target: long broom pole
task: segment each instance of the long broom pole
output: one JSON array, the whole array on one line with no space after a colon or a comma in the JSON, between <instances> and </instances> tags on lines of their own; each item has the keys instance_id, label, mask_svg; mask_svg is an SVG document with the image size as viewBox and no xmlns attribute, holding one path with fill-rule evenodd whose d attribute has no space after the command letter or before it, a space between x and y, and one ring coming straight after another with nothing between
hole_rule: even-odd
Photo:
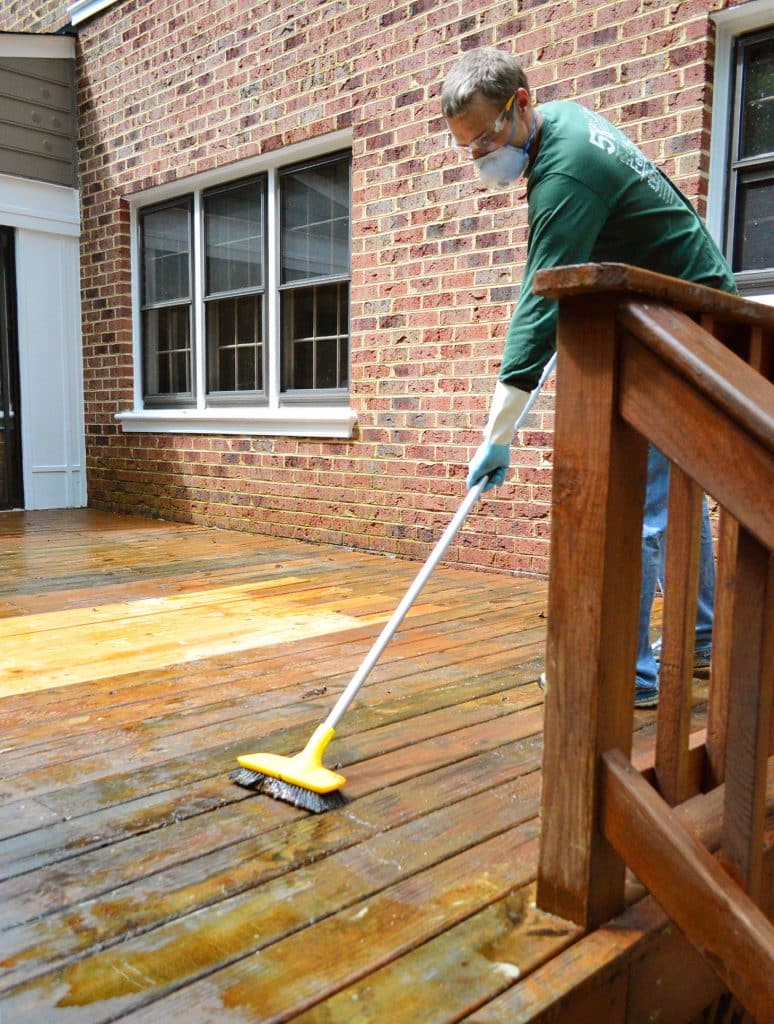
<instances>
[{"instance_id":1,"label":"long broom pole","mask_svg":"<svg viewBox=\"0 0 774 1024\"><path fill-rule=\"evenodd\" d=\"M347 686L342 692L326 719L324 724L330 729L334 729L377 662L437 565L468 516L470 511L480 496L487 481L486 476L469 490L458 510L423 565L401 601L375 641L368 654ZM538 397L547 378L553 370L556 360L555 351L544 368L538 383L531 393L515 425L515 430L519 429Z\"/></svg>"}]
</instances>

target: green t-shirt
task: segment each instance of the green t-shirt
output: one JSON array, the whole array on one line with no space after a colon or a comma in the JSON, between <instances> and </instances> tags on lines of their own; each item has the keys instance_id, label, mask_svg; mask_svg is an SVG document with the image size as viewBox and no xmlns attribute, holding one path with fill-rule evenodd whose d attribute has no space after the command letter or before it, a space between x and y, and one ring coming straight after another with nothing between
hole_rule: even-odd
<instances>
[{"instance_id":1,"label":"green t-shirt","mask_svg":"<svg viewBox=\"0 0 774 1024\"><path fill-rule=\"evenodd\" d=\"M625 135L600 116L573 102L557 101L539 106L543 116L537 156L528 173L528 254L519 299L508 329L499 379L528 391L537 384L541 371L555 347L557 301L534 296L531 282L537 269L586 262L621 262L728 291L737 291L732 272L705 225L688 200Z\"/></svg>"}]
</instances>

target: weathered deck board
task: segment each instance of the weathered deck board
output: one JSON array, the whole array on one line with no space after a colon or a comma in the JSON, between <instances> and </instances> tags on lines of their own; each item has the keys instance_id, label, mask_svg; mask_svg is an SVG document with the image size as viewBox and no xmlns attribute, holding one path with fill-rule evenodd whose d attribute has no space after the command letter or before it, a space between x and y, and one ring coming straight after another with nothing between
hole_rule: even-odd
<instances>
[{"instance_id":1,"label":"weathered deck board","mask_svg":"<svg viewBox=\"0 0 774 1024\"><path fill-rule=\"evenodd\" d=\"M524 978L537 977L578 937L578 930L534 909L543 696L537 686L545 635L545 582L461 571L452 564L439 567L338 730L325 760L343 765L349 805L317 818L229 783L236 754L256 749L295 753L331 707L409 584L419 566L377 556L86 512L0 515L0 548L7 571L0 587L0 650L15 644L13 667L35 684L0 701L0 1021L240 1021L451 1021L515 999ZM351 618L342 629L268 635L185 662L179 642L205 644L227 619L234 636L260 609L279 618L297 614ZM60 665L70 636L92 676L51 688L42 667ZM140 645L152 635L159 667L114 657L111 640ZM640 759L652 758L654 712L637 714L634 750Z\"/></svg>"}]
</instances>

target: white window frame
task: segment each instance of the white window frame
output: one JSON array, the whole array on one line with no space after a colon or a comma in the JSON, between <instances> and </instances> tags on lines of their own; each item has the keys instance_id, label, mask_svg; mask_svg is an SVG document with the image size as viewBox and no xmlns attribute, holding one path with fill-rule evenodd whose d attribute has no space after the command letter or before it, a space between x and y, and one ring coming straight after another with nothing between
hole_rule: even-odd
<instances>
[{"instance_id":1,"label":"white window frame","mask_svg":"<svg viewBox=\"0 0 774 1024\"><path fill-rule=\"evenodd\" d=\"M716 41L707 216L708 227L719 246L725 251L725 244L730 168L730 147L735 123L732 114L735 45L737 37L774 26L771 0L749 0L751 1L710 15L716 26ZM768 286L765 292L749 296L774 306L774 294Z\"/></svg>"},{"instance_id":2,"label":"white window frame","mask_svg":"<svg viewBox=\"0 0 774 1024\"><path fill-rule=\"evenodd\" d=\"M194 248L201 250L200 196L206 189L263 173L267 174L267 217L268 250L271 255L279 252L279 169L292 164L326 156L351 147L352 134L347 130L283 148L278 151L130 195L134 384L133 408L115 415L124 432L232 434L348 438L352 436L357 417L349 402L333 404L319 397L299 403L284 401L281 391L280 342L280 296L277 259L272 255L266 268L267 336L270 349L265 397L259 406L207 406L201 301L194 300L194 331L197 339L194 373L196 399L194 408L144 408L142 373L142 348L140 302L141 264L139 214L140 208L171 200L186 194L194 194ZM202 269L195 261L196 273L201 277Z\"/></svg>"}]
</instances>

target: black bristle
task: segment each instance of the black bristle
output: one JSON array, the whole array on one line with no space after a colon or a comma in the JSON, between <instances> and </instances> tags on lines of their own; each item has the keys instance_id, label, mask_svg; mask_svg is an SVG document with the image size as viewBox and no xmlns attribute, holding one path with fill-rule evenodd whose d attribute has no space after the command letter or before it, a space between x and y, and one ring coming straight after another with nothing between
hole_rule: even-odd
<instances>
[{"instance_id":1,"label":"black bristle","mask_svg":"<svg viewBox=\"0 0 774 1024\"><path fill-rule=\"evenodd\" d=\"M259 772L242 767L239 767L231 772L229 776L231 781L245 788L256 788L260 789L260 787L267 776Z\"/></svg>"},{"instance_id":2,"label":"black bristle","mask_svg":"<svg viewBox=\"0 0 774 1024\"><path fill-rule=\"evenodd\" d=\"M241 767L230 773L230 779L238 785L263 793L275 799L289 803L299 808L315 813L321 813L344 806L348 801L346 796L338 789L325 793L319 793L252 770Z\"/></svg>"}]
</instances>

